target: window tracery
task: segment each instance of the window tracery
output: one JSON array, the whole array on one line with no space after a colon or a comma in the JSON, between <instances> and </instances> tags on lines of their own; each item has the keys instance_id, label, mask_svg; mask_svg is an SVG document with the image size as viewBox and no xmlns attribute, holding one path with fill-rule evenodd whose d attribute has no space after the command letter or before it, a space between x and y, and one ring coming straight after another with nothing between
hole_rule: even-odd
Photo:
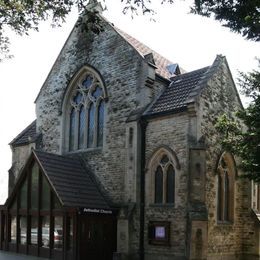
<instances>
[{"instance_id":1,"label":"window tracery","mask_svg":"<svg viewBox=\"0 0 260 260\"><path fill-rule=\"evenodd\" d=\"M172 163L167 155L163 155L158 165L154 174L155 181L154 182L155 186L154 187L154 203L158 204L165 203L174 203L175 201L175 171L174 167Z\"/></svg>"},{"instance_id":2,"label":"window tracery","mask_svg":"<svg viewBox=\"0 0 260 260\"><path fill-rule=\"evenodd\" d=\"M103 144L103 138L104 118L105 106L104 102L105 96L103 85L101 79L92 69L88 69L84 68L84 73L73 82L73 88L70 95L68 102L68 119L69 123L67 124L69 127L68 140L68 150L71 151L97 147L101 147Z\"/></svg>"}]
</instances>

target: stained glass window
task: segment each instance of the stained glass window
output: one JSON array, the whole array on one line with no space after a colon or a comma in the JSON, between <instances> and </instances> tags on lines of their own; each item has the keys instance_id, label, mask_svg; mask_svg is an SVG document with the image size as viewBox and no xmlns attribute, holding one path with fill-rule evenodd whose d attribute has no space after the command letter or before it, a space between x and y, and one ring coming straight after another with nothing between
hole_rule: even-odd
<instances>
[{"instance_id":1,"label":"stained glass window","mask_svg":"<svg viewBox=\"0 0 260 260\"><path fill-rule=\"evenodd\" d=\"M163 172L161 166L158 166L156 171L155 174L155 203L162 203L163 201Z\"/></svg>"},{"instance_id":2,"label":"stained glass window","mask_svg":"<svg viewBox=\"0 0 260 260\"><path fill-rule=\"evenodd\" d=\"M75 108L72 108L70 116L70 130L69 145L69 149L70 151L74 150L75 134L75 125L76 113Z\"/></svg>"},{"instance_id":3,"label":"stained glass window","mask_svg":"<svg viewBox=\"0 0 260 260\"><path fill-rule=\"evenodd\" d=\"M103 144L104 113L105 106L104 102L105 98L104 88L100 78L90 67L86 73L86 68L84 68L84 74L75 85L75 89L72 90L72 95L68 102L70 107L69 110L68 121L69 119L69 129L67 130L68 142L68 150L71 151L78 149L82 150L83 149L95 147L101 147Z\"/></svg>"},{"instance_id":4,"label":"stained glass window","mask_svg":"<svg viewBox=\"0 0 260 260\"><path fill-rule=\"evenodd\" d=\"M98 127L97 134L98 132L97 139L97 144L98 146L102 146L103 144L103 134L104 118L104 101L101 101L98 108Z\"/></svg>"},{"instance_id":5,"label":"stained glass window","mask_svg":"<svg viewBox=\"0 0 260 260\"><path fill-rule=\"evenodd\" d=\"M82 105L79 112L79 123L78 140L78 145L79 149L82 149L84 146L84 130L86 126L86 111L83 105Z\"/></svg>"},{"instance_id":6,"label":"stained glass window","mask_svg":"<svg viewBox=\"0 0 260 260\"><path fill-rule=\"evenodd\" d=\"M74 98L73 100L75 104L80 104L83 98L82 94L78 92L77 93Z\"/></svg>"},{"instance_id":7,"label":"stained glass window","mask_svg":"<svg viewBox=\"0 0 260 260\"><path fill-rule=\"evenodd\" d=\"M92 95L96 98L96 99L102 95L102 90L98 85Z\"/></svg>"},{"instance_id":8,"label":"stained glass window","mask_svg":"<svg viewBox=\"0 0 260 260\"><path fill-rule=\"evenodd\" d=\"M166 203L174 203L175 195L174 197L175 187L175 173L174 169L172 165L170 165L167 170L167 179L166 196Z\"/></svg>"},{"instance_id":9,"label":"stained glass window","mask_svg":"<svg viewBox=\"0 0 260 260\"><path fill-rule=\"evenodd\" d=\"M92 102L89 108L88 123L88 147L93 147L94 133L95 116L94 118L95 111L95 108Z\"/></svg>"},{"instance_id":10,"label":"stained glass window","mask_svg":"<svg viewBox=\"0 0 260 260\"><path fill-rule=\"evenodd\" d=\"M87 89L92 85L93 81L94 78L90 75L87 75L84 80L83 79L82 86L86 89Z\"/></svg>"}]
</instances>

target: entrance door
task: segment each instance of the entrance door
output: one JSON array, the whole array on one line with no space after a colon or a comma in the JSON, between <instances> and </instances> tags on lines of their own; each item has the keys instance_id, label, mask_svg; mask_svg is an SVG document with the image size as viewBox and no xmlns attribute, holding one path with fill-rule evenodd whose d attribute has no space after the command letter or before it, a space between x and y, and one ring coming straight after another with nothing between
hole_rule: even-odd
<instances>
[{"instance_id":1,"label":"entrance door","mask_svg":"<svg viewBox=\"0 0 260 260\"><path fill-rule=\"evenodd\" d=\"M80 260L112 260L113 256L113 253L116 249L116 227L115 222L112 217L93 217L85 216L81 218L81 227L80 256Z\"/></svg>"}]
</instances>

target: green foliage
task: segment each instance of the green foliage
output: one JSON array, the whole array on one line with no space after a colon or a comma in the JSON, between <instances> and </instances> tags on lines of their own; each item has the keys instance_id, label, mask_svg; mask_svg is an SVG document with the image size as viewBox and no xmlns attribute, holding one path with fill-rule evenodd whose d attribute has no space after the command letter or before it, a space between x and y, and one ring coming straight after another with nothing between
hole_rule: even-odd
<instances>
[{"instance_id":1,"label":"green foliage","mask_svg":"<svg viewBox=\"0 0 260 260\"><path fill-rule=\"evenodd\" d=\"M242 121L245 126L244 129L237 121L230 119L225 115L221 116L218 120L216 127L219 131L222 134L223 138L221 142L224 149L231 152L235 154L241 158L241 167L245 173L244 177L257 182L260 182L260 72L255 70L254 71L246 74L241 72L241 77L239 81L242 88L245 95L252 98L252 102L250 104L246 109L238 111L236 115ZM259 69L260 67L260 60L259 63Z\"/></svg>"},{"instance_id":2,"label":"green foliage","mask_svg":"<svg viewBox=\"0 0 260 260\"><path fill-rule=\"evenodd\" d=\"M223 22L223 25L229 28L233 31L241 34L248 39L256 41L260 41L260 0L194 0L194 5L191 12L205 16L209 16L214 15L215 19Z\"/></svg>"},{"instance_id":3,"label":"green foliage","mask_svg":"<svg viewBox=\"0 0 260 260\"><path fill-rule=\"evenodd\" d=\"M39 22L51 19L53 25L58 26L66 19L67 14L71 11L72 7L77 7L80 14L86 11L86 6L97 1L93 0L0 0L0 54L3 58L10 57L8 53L9 41L5 34L5 29L10 29L21 35L28 34L30 30L39 30ZM206 16L214 15L216 20L223 21L225 26L236 32L240 33L248 39L260 41L260 0L195 0L191 11L195 13ZM150 4L156 0L116 0L121 2L123 6L123 13L129 12L133 14L153 14L154 12ZM84 28L92 30L96 33L100 32L102 27L98 24L99 19L94 20L92 15L89 20L85 21ZM168 3L173 4L175 0L159 0L163 3ZM100 0L104 3L111 0Z\"/></svg>"}]
</instances>

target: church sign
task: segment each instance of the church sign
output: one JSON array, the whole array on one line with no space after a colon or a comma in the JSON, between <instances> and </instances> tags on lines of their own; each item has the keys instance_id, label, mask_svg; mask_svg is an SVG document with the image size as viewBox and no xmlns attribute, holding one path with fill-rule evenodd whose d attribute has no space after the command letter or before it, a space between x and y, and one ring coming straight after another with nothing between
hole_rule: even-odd
<instances>
[{"instance_id":1,"label":"church sign","mask_svg":"<svg viewBox=\"0 0 260 260\"><path fill-rule=\"evenodd\" d=\"M79 213L80 214L89 214L87 213L102 214L109 215L113 214L112 210L104 209L100 209L84 208L80 208Z\"/></svg>"}]
</instances>

